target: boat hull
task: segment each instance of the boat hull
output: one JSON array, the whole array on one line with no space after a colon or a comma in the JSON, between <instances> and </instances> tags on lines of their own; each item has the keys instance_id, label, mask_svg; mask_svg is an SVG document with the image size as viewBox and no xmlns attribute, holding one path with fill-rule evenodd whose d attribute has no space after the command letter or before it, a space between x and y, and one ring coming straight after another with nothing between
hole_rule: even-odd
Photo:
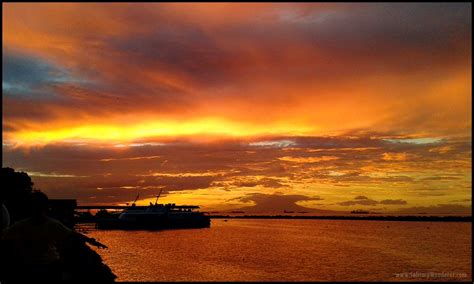
<instances>
[{"instance_id":1,"label":"boat hull","mask_svg":"<svg viewBox=\"0 0 474 284\"><path fill-rule=\"evenodd\" d=\"M174 219L165 217L159 218L140 218L133 220L128 219L112 218L106 218L97 220L96 227L99 229L119 229L142 230L176 229L181 228L206 228L210 227L211 222L209 216L201 216L201 218Z\"/></svg>"}]
</instances>

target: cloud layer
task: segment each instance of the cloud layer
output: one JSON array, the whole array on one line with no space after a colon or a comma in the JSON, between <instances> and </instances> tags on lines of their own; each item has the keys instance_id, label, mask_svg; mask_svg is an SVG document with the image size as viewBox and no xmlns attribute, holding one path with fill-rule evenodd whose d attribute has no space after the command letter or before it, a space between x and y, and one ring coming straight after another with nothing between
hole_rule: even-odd
<instances>
[{"instance_id":1,"label":"cloud layer","mask_svg":"<svg viewBox=\"0 0 474 284\"><path fill-rule=\"evenodd\" d=\"M371 137L358 138L341 136L325 137L290 137L262 138L261 141L240 139L223 140L216 142L197 142L185 139L151 144L120 145L116 147L93 145L52 144L44 147L23 149L4 145L4 164L30 173L37 187L45 189L54 197L75 197L82 203L129 202L139 191L142 198L151 198L163 190L169 200L180 200L184 202L197 202L209 208L234 209L248 206L248 201L256 203L254 210L266 208L297 211L334 210L350 211L355 208L369 208L384 211L390 211L417 206L429 206L451 202L468 205L471 195L471 140L442 140L432 143L401 143L388 141L384 138L375 138L372 133ZM395 156L403 154L404 159L385 159L387 153Z\"/></svg>"},{"instance_id":2,"label":"cloud layer","mask_svg":"<svg viewBox=\"0 0 474 284\"><path fill-rule=\"evenodd\" d=\"M193 203L197 201L211 208L241 208L251 201L259 208L268 200L276 204L324 210L351 210L360 206L382 211L404 209L414 206L433 206L471 198L471 32L472 20L470 3L298 3L198 4L150 3L8 3L3 5L3 164L30 172L38 187L57 197L76 197L83 203L127 202L140 192L151 197L161 189L168 193L167 198ZM320 196L320 201L302 198ZM302 196L298 201L290 196Z\"/></svg>"}]
</instances>

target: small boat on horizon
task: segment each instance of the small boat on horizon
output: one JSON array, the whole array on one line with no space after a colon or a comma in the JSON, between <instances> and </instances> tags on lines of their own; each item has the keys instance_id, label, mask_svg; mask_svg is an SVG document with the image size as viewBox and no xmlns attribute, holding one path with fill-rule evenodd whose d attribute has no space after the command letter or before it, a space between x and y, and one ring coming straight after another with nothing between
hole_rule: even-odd
<instances>
[{"instance_id":1,"label":"small boat on horizon","mask_svg":"<svg viewBox=\"0 0 474 284\"><path fill-rule=\"evenodd\" d=\"M351 211L351 214L369 214L370 212L365 210L359 209Z\"/></svg>"}]
</instances>

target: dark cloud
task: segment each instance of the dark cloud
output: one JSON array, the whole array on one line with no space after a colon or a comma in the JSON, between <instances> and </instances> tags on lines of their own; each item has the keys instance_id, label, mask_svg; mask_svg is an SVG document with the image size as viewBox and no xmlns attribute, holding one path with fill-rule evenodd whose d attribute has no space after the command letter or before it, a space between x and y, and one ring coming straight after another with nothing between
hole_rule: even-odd
<instances>
[{"instance_id":1,"label":"dark cloud","mask_svg":"<svg viewBox=\"0 0 474 284\"><path fill-rule=\"evenodd\" d=\"M209 188L214 178L207 176L200 176L198 177L163 177L157 178L153 185L157 185L162 186L169 191L173 191L190 189Z\"/></svg>"},{"instance_id":2,"label":"dark cloud","mask_svg":"<svg viewBox=\"0 0 474 284\"><path fill-rule=\"evenodd\" d=\"M248 180L241 180L230 183L230 185L236 186L239 187L253 187L261 185L261 186L269 188L275 188L288 187L280 182L280 180L273 178L251 178Z\"/></svg>"},{"instance_id":3,"label":"dark cloud","mask_svg":"<svg viewBox=\"0 0 474 284\"><path fill-rule=\"evenodd\" d=\"M389 205L405 205L408 203L404 200L400 199L395 200L389 199L378 201L371 199L365 196L357 196L352 200L336 203L342 206L362 205L369 206L374 206L378 204Z\"/></svg>"},{"instance_id":4,"label":"dark cloud","mask_svg":"<svg viewBox=\"0 0 474 284\"><path fill-rule=\"evenodd\" d=\"M379 202L379 204L390 205L406 205L407 203L407 201L400 199L395 200L389 199L385 199L387 200L383 200Z\"/></svg>"},{"instance_id":5,"label":"dark cloud","mask_svg":"<svg viewBox=\"0 0 474 284\"><path fill-rule=\"evenodd\" d=\"M429 177L426 177L421 179L421 180L430 181L445 181L458 180L459 178L460 177L452 176L433 176Z\"/></svg>"},{"instance_id":6,"label":"dark cloud","mask_svg":"<svg viewBox=\"0 0 474 284\"><path fill-rule=\"evenodd\" d=\"M424 56L416 57L417 64L428 65L428 60L442 53L446 53L450 48L459 49L458 41L470 38L471 28L471 16L469 12L469 5L440 3L423 4L409 3L385 3L383 4L351 4L347 6L350 13L334 4L333 9L321 10L315 9L308 12L303 9L295 9L296 13L286 19L300 27L306 27L305 31L312 35L314 40L327 48L331 47L341 51L341 55L345 58L349 55L365 59L369 58L369 52L371 60L390 54L395 55L384 62L382 68L392 67L414 69L422 66L415 67L414 62L410 62L412 52L417 50L426 51ZM343 49L348 51L345 56L342 52ZM441 68L441 64L436 67Z\"/></svg>"},{"instance_id":7,"label":"dark cloud","mask_svg":"<svg viewBox=\"0 0 474 284\"><path fill-rule=\"evenodd\" d=\"M130 55L126 58L122 58L127 61L127 63L151 69L160 70L165 69L169 72L204 85L214 84L230 78L234 75L232 66L238 64L239 51L229 52L219 47L213 38L197 26L193 25L160 25L160 29L144 34L135 34L130 37L118 39L111 39L108 43L115 52L124 53Z\"/></svg>"},{"instance_id":8,"label":"dark cloud","mask_svg":"<svg viewBox=\"0 0 474 284\"><path fill-rule=\"evenodd\" d=\"M302 195L298 195L272 194L255 193L251 194L248 194L242 197L235 198L227 201L237 200L245 203L254 201L255 205L246 207L238 208L245 212L253 213L266 212L278 212L283 213L283 211L305 212L320 213L329 213L334 211L318 209L304 207L296 204L295 203L299 201L312 201L323 200L319 197L310 197Z\"/></svg>"},{"instance_id":9,"label":"dark cloud","mask_svg":"<svg viewBox=\"0 0 474 284\"><path fill-rule=\"evenodd\" d=\"M67 177L57 177L57 175L52 175L49 177L41 176L31 175L36 187L42 189L52 198L76 198L80 204L95 203L103 203L124 202L128 201L138 193L140 193L141 199L155 196L162 190L164 194L171 192L185 190L192 190L204 188L208 188L212 182L213 178L206 176L196 176L184 177L180 176L168 177L150 177L122 176L111 175L107 176L91 176L79 177L75 176ZM110 196L114 196L111 200ZM89 199L93 196L93 200Z\"/></svg>"},{"instance_id":10,"label":"dark cloud","mask_svg":"<svg viewBox=\"0 0 474 284\"><path fill-rule=\"evenodd\" d=\"M360 200L353 200L336 203L342 206L350 206L357 205L374 206L378 204L378 202L377 201L370 199L364 199Z\"/></svg>"},{"instance_id":11,"label":"dark cloud","mask_svg":"<svg viewBox=\"0 0 474 284\"><path fill-rule=\"evenodd\" d=\"M7 50L2 53L3 60L2 65L3 78L2 79L2 91L8 95L16 95L30 99L53 99L55 94L53 87L56 85L71 83L79 83L80 81L76 79L64 68L39 57L35 57L31 55L16 53Z\"/></svg>"},{"instance_id":12,"label":"dark cloud","mask_svg":"<svg viewBox=\"0 0 474 284\"><path fill-rule=\"evenodd\" d=\"M357 200L368 200L369 198L365 196L358 196L353 199Z\"/></svg>"}]
</instances>

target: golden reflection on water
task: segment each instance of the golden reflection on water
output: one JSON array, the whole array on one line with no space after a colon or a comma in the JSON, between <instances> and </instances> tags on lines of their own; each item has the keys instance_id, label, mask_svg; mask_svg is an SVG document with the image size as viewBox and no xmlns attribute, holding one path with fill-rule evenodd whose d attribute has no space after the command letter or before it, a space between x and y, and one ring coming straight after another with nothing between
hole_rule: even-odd
<instances>
[{"instance_id":1,"label":"golden reflection on water","mask_svg":"<svg viewBox=\"0 0 474 284\"><path fill-rule=\"evenodd\" d=\"M226 221L213 218L211 228L158 231L92 231L87 234L110 246L108 250L97 250L118 277L118 281L321 281L366 280L370 281L383 280L401 281L414 280L472 280L471 260L472 256L471 223L355 221L351 220L284 220L230 219ZM453 275L440 278L425 278L422 273L452 273ZM419 273L419 278L402 278L396 273Z\"/></svg>"}]
</instances>

